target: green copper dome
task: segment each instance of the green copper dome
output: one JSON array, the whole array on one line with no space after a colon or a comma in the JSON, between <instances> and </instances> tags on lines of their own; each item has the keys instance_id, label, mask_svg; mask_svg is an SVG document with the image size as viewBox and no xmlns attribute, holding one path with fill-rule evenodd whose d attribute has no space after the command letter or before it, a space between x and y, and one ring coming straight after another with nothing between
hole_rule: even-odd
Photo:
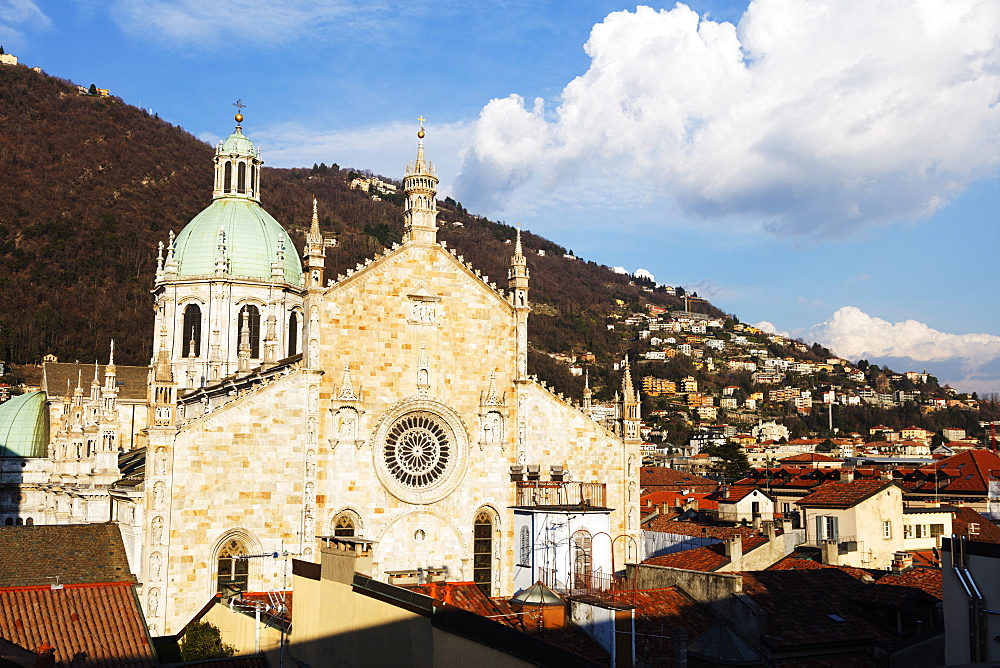
<instances>
[{"instance_id":1,"label":"green copper dome","mask_svg":"<svg viewBox=\"0 0 1000 668\"><path fill-rule=\"evenodd\" d=\"M225 255L228 261L227 276L249 278L267 281L271 280L271 264L276 261L279 248L284 247L284 282L297 286L302 286L302 267L296 251L289 236L282 226L254 200L221 198L215 200L192 220L178 235L175 242L175 258L178 264L178 278L214 276L219 249L220 231L225 233Z\"/></svg>"},{"instance_id":2,"label":"green copper dome","mask_svg":"<svg viewBox=\"0 0 1000 668\"><path fill-rule=\"evenodd\" d=\"M49 428L47 395L40 391L13 397L0 405L0 457L46 457L49 437Z\"/></svg>"},{"instance_id":3,"label":"green copper dome","mask_svg":"<svg viewBox=\"0 0 1000 668\"><path fill-rule=\"evenodd\" d=\"M235 153L244 155L253 153L253 144L246 136L242 134L241 128L237 126L236 131L225 139L218 151L219 153L226 154L230 154Z\"/></svg>"}]
</instances>

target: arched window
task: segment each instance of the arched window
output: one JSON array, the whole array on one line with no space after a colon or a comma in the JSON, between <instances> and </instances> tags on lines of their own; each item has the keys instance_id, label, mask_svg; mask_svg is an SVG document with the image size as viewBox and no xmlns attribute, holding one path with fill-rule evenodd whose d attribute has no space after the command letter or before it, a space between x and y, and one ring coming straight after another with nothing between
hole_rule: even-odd
<instances>
[{"instance_id":1,"label":"arched window","mask_svg":"<svg viewBox=\"0 0 1000 668\"><path fill-rule=\"evenodd\" d=\"M16 520L15 524L18 526L22 526L23 524L23 518L18 517Z\"/></svg>"},{"instance_id":2,"label":"arched window","mask_svg":"<svg viewBox=\"0 0 1000 668\"><path fill-rule=\"evenodd\" d=\"M31 519L30 517L26 519L25 524L25 525L29 526L33 526L34 522L32 517Z\"/></svg>"},{"instance_id":3,"label":"arched window","mask_svg":"<svg viewBox=\"0 0 1000 668\"><path fill-rule=\"evenodd\" d=\"M250 189L252 195L256 195L258 174L259 170L257 166L251 167L251 185Z\"/></svg>"},{"instance_id":4,"label":"arched window","mask_svg":"<svg viewBox=\"0 0 1000 668\"><path fill-rule=\"evenodd\" d=\"M226 193L230 192L232 188L231 186L232 174L232 164L230 161L226 161L224 168L224 176L223 191Z\"/></svg>"},{"instance_id":5,"label":"arched window","mask_svg":"<svg viewBox=\"0 0 1000 668\"><path fill-rule=\"evenodd\" d=\"M11 518L9 517L5 519L4 524L10 526L14 524L14 520Z\"/></svg>"},{"instance_id":6,"label":"arched window","mask_svg":"<svg viewBox=\"0 0 1000 668\"><path fill-rule=\"evenodd\" d=\"M353 537L356 535L356 527L352 518L348 514L343 514L338 517L335 523L334 530L334 536Z\"/></svg>"},{"instance_id":7,"label":"arched window","mask_svg":"<svg viewBox=\"0 0 1000 668\"><path fill-rule=\"evenodd\" d=\"M590 584L592 565L592 558L591 554L592 540L591 536L587 533L581 531L573 535L573 564L574 588L588 588Z\"/></svg>"},{"instance_id":8,"label":"arched window","mask_svg":"<svg viewBox=\"0 0 1000 668\"><path fill-rule=\"evenodd\" d=\"M201 308L196 304L190 304L184 309L182 330L183 334L182 346L183 356L190 356L192 352L192 341L193 343L193 353L195 357L200 357L201 353L200 347L201 343Z\"/></svg>"},{"instance_id":9,"label":"arched window","mask_svg":"<svg viewBox=\"0 0 1000 668\"><path fill-rule=\"evenodd\" d=\"M237 167L237 192L244 195L246 191L246 163L240 162Z\"/></svg>"},{"instance_id":10,"label":"arched window","mask_svg":"<svg viewBox=\"0 0 1000 668\"><path fill-rule=\"evenodd\" d=\"M224 543L218 554L217 587L217 592L228 595L248 590L248 569L249 561L246 557L246 548L238 538L231 538Z\"/></svg>"},{"instance_id":11,"label":"arched window","mask_svg":"<svg viewBox=\"0 0 1000 668\"><path fill-rule=\"evenodd\" d=\"M521 526L519 540L519 565L531 567L531 540L529 526Z\"/></svg>"},{"instance_id":12,"label":"arched window","mask_svg":"<svg viewBox=\"0 0 1000 668\"><path fill-rule=\"evenodd\" d=\"M486 596L491 596L493 551L493 522L490 513L486 511L481 511L476 516L474 522L474 539L473 578L476 585Z\"/></svg>"},{"instance_id":13,"label":"arched window","mask_svg":"<svg viewBox=\"0 0 1000 668\"><path fill-rule=\"evenodd\" d=\"M251 358L260 358L260 314L258 308L253 305L245 305L240 310L237 322L239 336L237 340L238 344L242 336L244 319L243 317L245 312L248 316L247 321L247 325L249 333L250 355Z\"/></svg>"},{"instance_id":14,"label":"arched window","mask_svg":"<svg viewBox=\"0 0 1000 668\"><path fill-rule=\"evenodd\" d=\"M290 357L298 353L297 347L298 331L299 326L297 313L293 312L289 315L288 326L288 351L287 355Z\"/></svg>"}]
</instances>

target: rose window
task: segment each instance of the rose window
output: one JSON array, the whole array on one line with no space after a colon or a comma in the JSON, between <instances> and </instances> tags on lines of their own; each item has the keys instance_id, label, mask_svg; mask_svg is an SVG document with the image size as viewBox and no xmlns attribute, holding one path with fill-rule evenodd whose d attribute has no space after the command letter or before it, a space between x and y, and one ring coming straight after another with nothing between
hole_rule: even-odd
<instances>
[{"instance_id":1,"label":"rose window","mask_svg":"<svg viewBox=\"0 0 1000 668\"><path fill-rule=\"evenodd\" d=\"M424 488L433 484L445 473L452 458L452 441L449 427L437 417L429 413L420 412L406 415L397 420L390 428L386 436L383 455L387 469L396 480L410 488Z\"/></svg>"}]
</instances>

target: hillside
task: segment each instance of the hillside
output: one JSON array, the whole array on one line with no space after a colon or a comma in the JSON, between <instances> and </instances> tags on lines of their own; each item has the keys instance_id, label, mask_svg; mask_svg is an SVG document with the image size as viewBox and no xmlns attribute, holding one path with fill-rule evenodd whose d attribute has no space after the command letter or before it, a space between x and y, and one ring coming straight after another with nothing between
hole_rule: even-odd
<instances>
[{"instance_id":1,"label":"hillside","mask_svg":"<svg viewBox=\"0 0 1000 668\"><path fill-rule=\"evenodd\" d=\"M212 148L183 130L117 99L81 95L74 84L19 66L0 68L0 251L0 358L17 363L33 362L50 352L62 359L93 359L105 356L109 339L115 338L120 363L145 364L151 356L152 322L149 297L158 242L171 230L178 231L210 201ZM532 276L532 299L536 306L531 322L531 341L540 352L593 352L603 364L622 355L630 343L605 325L617 299L635 309L649 302L671 309L683 308L681 300L590 262L563 257L565 248L526 232L523 237ZM339 245L328 252L328 275L336 276L399 239L403 228L400 196L373 200L370 194L349 188L350 169L314 169L264 169L262 203L300 245L311 213L311 196L317 196L324 235L336 237ZM468 214L457 203L440 202L441 239L499 284L504 284L515 229ZM532 368L563 391L578 395L582 383L544 355L534 355ZM220 132L228 131L229 119L219 119ZM600 390L605 383L598 371L593 379ZM700 309L721 316L713 307L704 303Z\"/></svg>"}]
</instances>

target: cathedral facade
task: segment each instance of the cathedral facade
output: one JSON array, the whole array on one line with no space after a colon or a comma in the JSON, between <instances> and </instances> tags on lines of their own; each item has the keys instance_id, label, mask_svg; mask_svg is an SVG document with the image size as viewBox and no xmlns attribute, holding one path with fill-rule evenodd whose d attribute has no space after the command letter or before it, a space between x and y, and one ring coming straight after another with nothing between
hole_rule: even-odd
<instances>
[{"instance_id":1,"label":"cathedral facade","mask_svg":"<svg viewBox=\"0 0 1000 668\"><path fill-rule=\"evenodd\" d=\"M282 589L290 582L289 557L316 561L324 535L370 541L374 578L432 577L475 582L489 595L510 595L526 577L533 553L566 551L522 518L542 490L571 520L573 507L604 513L605 552L619 564L639 559L638 472L640 466L638 401L627 374L617 424L605 426L592 419L587 410L552 392L527 373L530 274L518 234L505 287L497 287L437 240L436 173L424 156L422 127L415 161L405 169L404 241L343 276L325 277L324 246L315 207L301 262L286 232L260 205L260 154L238 127L216 150L213 203L161 249L154 286L156 333L143 426L136 452L144 454L144 464L105 486L111 514L121 525L153 634L175 633L218 591ZM558 557L544 562L557 571L574 569ZM97 449L124 450L119 436L111 446L96 438ZM110 456L95 459L103 474Z\"/></svg>"}]
</instances>

